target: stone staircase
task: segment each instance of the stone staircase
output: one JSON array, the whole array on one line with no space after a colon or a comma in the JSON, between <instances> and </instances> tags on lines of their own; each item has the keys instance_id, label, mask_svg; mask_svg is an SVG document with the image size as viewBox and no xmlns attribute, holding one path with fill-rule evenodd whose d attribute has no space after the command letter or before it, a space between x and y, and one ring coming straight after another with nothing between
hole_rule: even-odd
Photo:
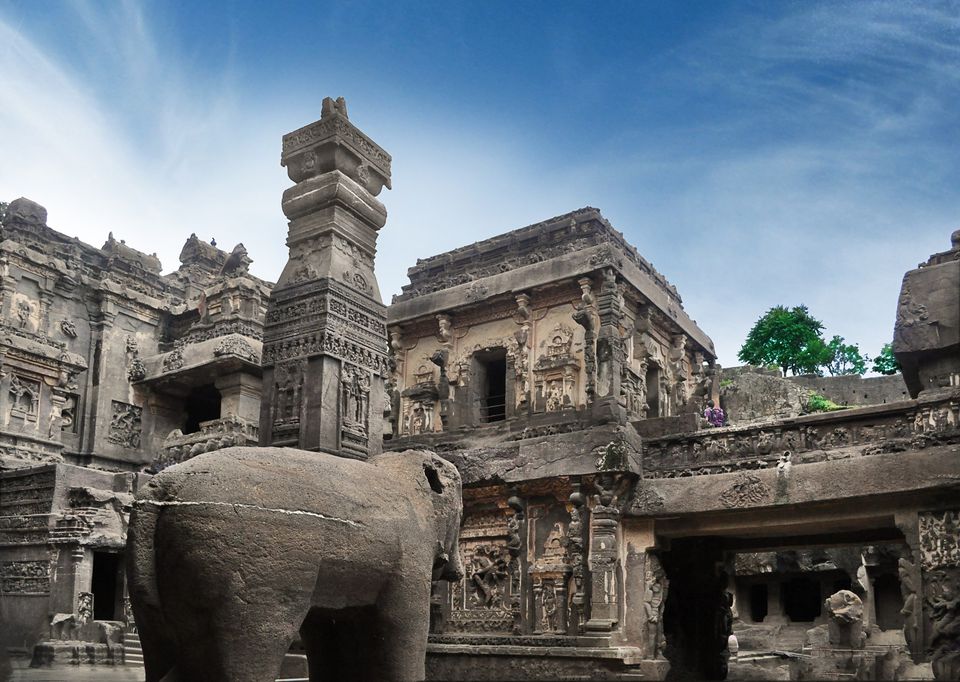
<instances>
[{"instance_id":1,"label":"stone staircase","mask_svg":"<svg viewBox=\"0 0 960 682\"><path fill-rule=\"evenodd\" d=\"M141 644L139 636L135 631L127 630L124 635L123 643L124 647L124 664L134 666L143 666L143 656Z\"/></svg>"}]
</instances>

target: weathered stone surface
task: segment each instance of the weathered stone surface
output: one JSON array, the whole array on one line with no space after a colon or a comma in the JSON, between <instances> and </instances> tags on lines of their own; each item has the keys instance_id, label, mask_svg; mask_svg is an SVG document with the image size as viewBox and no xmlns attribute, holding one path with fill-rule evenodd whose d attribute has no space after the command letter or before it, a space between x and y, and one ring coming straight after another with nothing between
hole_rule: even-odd
<instances>
[{"instance_id":1,"label":"weathered stone surface","mask_svg":"<svg viewBox=\"0 0 960 682\"><path fill-rule=\"evenodd\" d=\"M386 317L373 268L377 233L386 221L386 209L375 197L390 180L390 156L348 121L344 100L325 98L320 121L284 136L282 162L295 185L283 193L282 208L289 221L289 259L271 293L266 313L263 360L266 400L261 404L260 439L261 445L294 446L362 459L381 451L385 375L388 371Z\"/></svg>"},{"instance_id":2,"label":"weathered stone surface","mask_svg":"<svg viewBox=\"0 0 960 682\"><path fill-rule=\"evenodd\" d=\"M388 453L364 463L327 454L275 448L230 448L199 456L159 473L141 494L132 515L128 548L131 595L143 645L148 682L155 682L175 668L182 679L267 681L275 678L286 651L298 630L307 650L312 675L331 675L336 679L423 680L431 578L459 579L461 572L457 540L462 506L459 475L453 466L429 452Z\"/></svg>"},{"instance_id":3,"label":"weathered stone surface","mask_svg":"<svg viewBox=\"0 0 960 682\"><path fill-rule=\"evenodd\" d=\"M916 269L905 273L898 303L893 345L894 352L903 369L903 375L912 397L923 391L960 386L960 306L958 300L960 289L960 229L951 236L952 246L950 250L933 255Z\"/></svg>"}]
</instances>

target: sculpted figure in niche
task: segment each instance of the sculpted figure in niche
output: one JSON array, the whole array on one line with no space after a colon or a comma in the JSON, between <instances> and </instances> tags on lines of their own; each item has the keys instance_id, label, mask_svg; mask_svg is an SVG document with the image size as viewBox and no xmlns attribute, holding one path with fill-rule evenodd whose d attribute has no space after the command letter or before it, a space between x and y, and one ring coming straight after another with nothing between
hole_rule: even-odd
<instances>
[{"instance_id":1,"label":"sculpted figure in niche","mask_svg":"<svg viewBox=\"0 0 960 682\"><path fill-rule=\"evenodd\" d=\"M502 556L493 548L487 545L479 545L473 558L473 566L470 576L470 582L475 592L475 600L479 605L490 608L499 605L502 598L499 585L508 575L506 564Z\"/></svg>"},{"instance_id":2,"label":"sculpted figure in niche","mask_svg":"<svg viewBox=\"0 0 960 682\"><path fill-rule=\"evenodd\" d=\"M432 581L462 579L458 540L462 510L460 477L454 466L429 451L385 453L365 462L293 449L238 447L209 452L162 471L141 491L130 518L127 552L130 595L143 646L146 681L271 682L278 677L285 653L299 632L309 662L310 679L406 682L423 681Z\"/></svg>"}]
</instances>

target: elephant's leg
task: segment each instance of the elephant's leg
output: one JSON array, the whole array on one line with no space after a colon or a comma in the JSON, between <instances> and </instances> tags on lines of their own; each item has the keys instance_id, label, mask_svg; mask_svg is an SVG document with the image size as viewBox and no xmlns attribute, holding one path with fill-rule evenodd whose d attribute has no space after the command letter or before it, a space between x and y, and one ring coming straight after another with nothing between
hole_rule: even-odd
<instances>
[{"instance_id":1,"label":"elephant's leg","mask_svg":"<svg viewBox=\"0 0 960 682\"><path fill-rule=\"evenodd\" d=\"M181 653L178 669L182 680L210 682L272 682L277 678L285 656L296 634L296 623L303 618L302 612L292 613L293 609L278 607L269 608L261 604L256 607L245 605L226 605L218 610L212 619L212 626L204 639L195 646Z\"/></svg>"},{"instance_id":2,"label":"elephant's leg","mask_svg":"<svg viewBox=\"0 0 960 682\"><path fill-rule=\"evenodd\" d=\"M160 682L169 671L174 668L176 662L172 643L162 636L155 636L149 627L145 628L141 626L137 629L141 643L143 654L145 674L145 682Z\"/></svg>"},{"instance_id":3,"label":"elephant's leg","mask_svg":"<svg viewBox=\"0 0 960 682\"><path fill-rule=\"evenodd\" d=\"M377 604L377 631L380 635L373 644L380 680L395 682L412 682L424 680L425 674L425 657L429 626L430 570L429 566L424 569L409 571L395 579L381 594Z\"/></svg>"}]
</instances>

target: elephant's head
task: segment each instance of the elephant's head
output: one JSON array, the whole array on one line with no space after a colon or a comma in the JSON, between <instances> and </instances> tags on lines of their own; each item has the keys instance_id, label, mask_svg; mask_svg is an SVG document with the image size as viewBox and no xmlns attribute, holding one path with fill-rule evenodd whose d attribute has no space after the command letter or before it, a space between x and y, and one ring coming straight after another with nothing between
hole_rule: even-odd
<instances>
[{"instance_id":1,"label":"elephant's head","mask_svg":"<svg viewBox=\"0 0 960 682\"><path fill-rule=\"evenodd\" d=\"M432 452L426 451L411 450L403 452L388 452L378 455L370 461L378 466L395 470L397 476L407 480L412 479L419 499L427 501L426 505L417 505L423 512L423 519L430 526L428 530L434 551L433 570L433 580L459 581L464 573L459 548L459 532L462 515L462 485L459 473L455 466Z\"/></svg>"},{"instance_id":2,"label":"elephant's head","mask_svg":"<svg viewBox=\"0 0 960 682\"><path fill-rule=\"evenodd\" d=\"M424 453L423 472L430 490L434 509L436 534L436 550L434 561L433 580L459 581L464 575L459 546L459 531L462 518L462 489L461 478L458 471L454 465L432 453Z\"/></svg>"}]
</instances>

